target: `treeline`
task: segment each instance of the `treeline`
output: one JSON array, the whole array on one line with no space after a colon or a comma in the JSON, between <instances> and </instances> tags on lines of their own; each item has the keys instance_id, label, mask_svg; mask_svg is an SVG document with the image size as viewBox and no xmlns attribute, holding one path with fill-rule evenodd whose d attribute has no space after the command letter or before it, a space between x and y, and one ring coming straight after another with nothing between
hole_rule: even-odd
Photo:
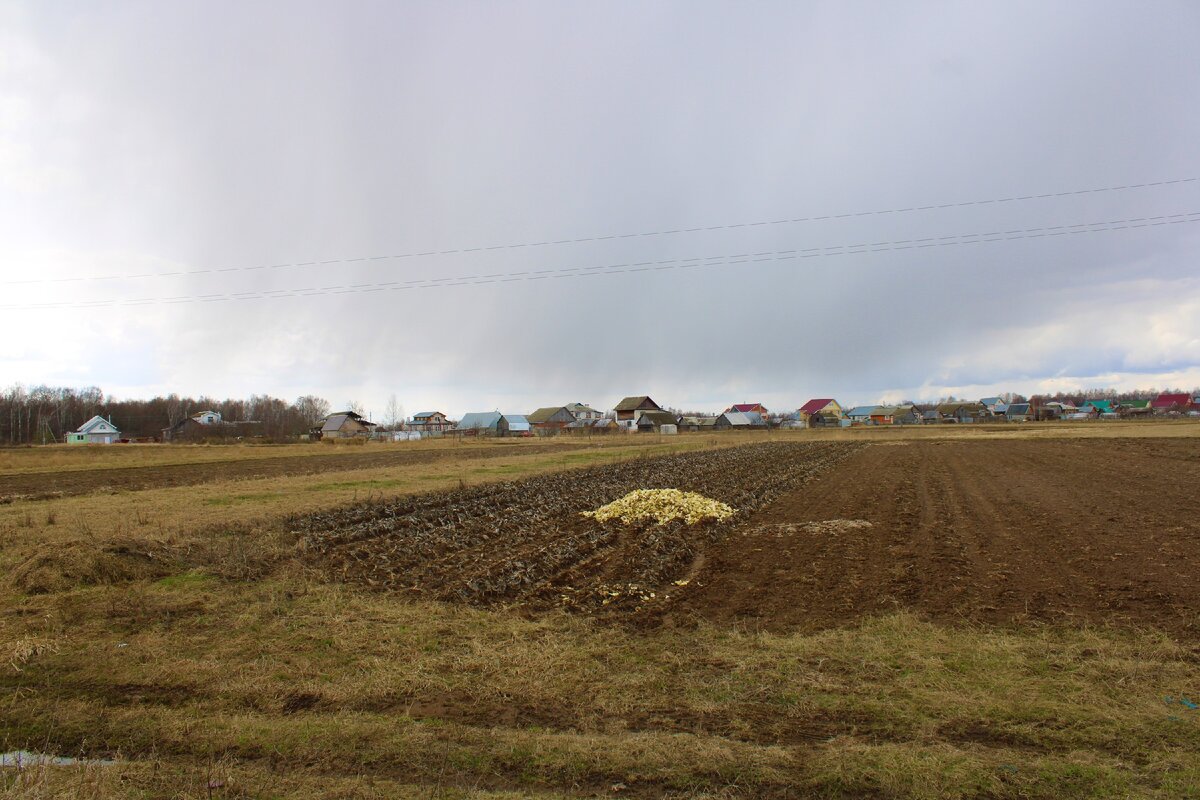
<instances>
[{"instance_id":1,"label":"treeline","mask_svg":"<svg viewBox=\"0 0 1200 800\"><path fill-rule=\"evenodd\" d=\"M226 399L181 397L175 394L146 400L117 400L104 394L99 387L83 388L15 385L0 393L0 444L23 444L62 441L66 433L73 431L93 416L110 417L124 438L141 439L160 437L163 430L196 413L210 410L219 412L224 420L230 422L255 422L255 432L269 439L286 439L306 432L330 411L330 404L320 397L304 396L291 402L267 395L252 395L247 399Z\"/></svg>"}]
</instances>

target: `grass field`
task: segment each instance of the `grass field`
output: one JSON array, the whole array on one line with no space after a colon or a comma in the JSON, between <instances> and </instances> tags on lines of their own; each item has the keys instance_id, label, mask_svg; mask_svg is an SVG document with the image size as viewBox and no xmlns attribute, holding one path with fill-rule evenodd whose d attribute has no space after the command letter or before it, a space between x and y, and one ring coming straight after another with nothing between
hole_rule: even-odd
<instances>
[{"instance_id":1,"label":"grass field","mask_svg":"<svg viewBox=\"0 0 1200 800\"><path fill-rule=\"evenodd\" d=\"M197 484L114 491L99 481L85 493L0 504L0 748L116 760L112 765L0 767L0 797L847 797L967 798L1200 797L1200 647L1193 638L1200 513L1185 488L1200 476L1200 424L1111 424L795 432L754 436L619 437L588 447L508 445L500 456L468 450L423 462L224 480L216 473ZM654 458L740 444L866 443L839 462L771 490L762 509L697 543L690 577L675 600L599 615L528 603L520 592L483 605L445 602L341 576L306 540L296 522L317 513L389 521L411 493L455 491L454 498L491 498L489 483L528 478L569 484L571 469L654 469ZM0 476L253 459L307 459L335 448L295 447L67 448L0 451ZM956 479L992 468L1029 471L1077 463L1127 471L1124 494L1036 494L1043 481ZM852 515L872 524L797 545L759 542L767 526L808 524ZM511 518L550 542L587 496ZM1086 559L1012 538L1018 530L1061 539L1070 530ZM877 470L896 483L933 487L924 494L860 487ZM479 543L481 569L496 571L510 544ZM1021 611L1012 587L1046 599ZM1060 567L1105 578L1081 585ZM972 590L942 590L957 573ZM567 575L598 563L585 553ZM758 547L784 548L763 563ZM621 533L622 547L638 547L634 533ZM1144 487L1166 486L1162 504ZM436 514L441 494L422 500ZM1159 531L1158 540L1122 532Z\"/></svg>"}]
</instances>

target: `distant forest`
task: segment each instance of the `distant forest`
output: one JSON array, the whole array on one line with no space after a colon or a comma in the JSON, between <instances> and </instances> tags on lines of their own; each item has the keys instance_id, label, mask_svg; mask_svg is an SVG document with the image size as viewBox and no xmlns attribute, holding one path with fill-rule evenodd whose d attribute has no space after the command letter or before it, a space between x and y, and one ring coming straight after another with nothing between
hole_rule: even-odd
<instances>
[{"instance_id":1,"label":"distant forest","mask_svg":"<svg viewBox=\"0 0 1200 800\"><path fill-rule=\"evenodd\" d=\"M123 437L133 439L160 437L164 429L191 415L208 410L217 411L228 422L251 421L259 423L254 429L267 439L281 440L291 438L307 431L330 412L330 403L318 397L304 396L292 402L267 395L252 395L247 399L216 399L205 396L196 398L171 395L145 400L118 400L106 397L99 387L78 388L16 385L0 393L0 444L21 444L63 441L64 434L74 430L95 415L111 418Z\"/></svg>"}]
</instances>

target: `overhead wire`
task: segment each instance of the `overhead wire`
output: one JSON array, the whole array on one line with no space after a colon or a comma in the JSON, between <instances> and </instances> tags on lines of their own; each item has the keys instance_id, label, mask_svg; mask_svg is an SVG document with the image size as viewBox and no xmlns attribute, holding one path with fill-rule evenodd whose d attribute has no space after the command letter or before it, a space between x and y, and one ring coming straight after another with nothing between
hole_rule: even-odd
<instances>
[{"instance_id":1,"label":"overhead wire","mask_svg":"<svg viewBox=\"0 0 1200 800\"><path fill-rule=\"evenodd\" d=\"M270 264L92 276L82 275L65 277L16 279L0 281L0 285L37 285L188 277L198 275L297 269L306 267L342 265L376 261L439 257L452 255L576 244L638 238L655 237L844 219L1019 202L1193 183L1200 180L1197 176L1160 181L1128 184L1036 194L981 199L822 215L731 223L685 228L667 229L560 239L417 251L396 254L288 262Z\"/></svg>"},{"instance_id":2,"label":"overhead wire","mask_svg":"<svg viewBox=\"0 0 1200 800\"><path fill-rule=\"evenodd\" d=\"M616 274L726 267L747 264L788 261L999 242L1097 233L1200 222L1200 211L1166 215L1030 228L818 247L604 264L582 267L567 267L469 275L450 278L422 278L405 281L392 281L249 291L136 298L8 304L0 306L2 310L123 307L259 300L327 295L343 295L444 288L477 285L588 277Z\"/></svg>"}]
</instances>

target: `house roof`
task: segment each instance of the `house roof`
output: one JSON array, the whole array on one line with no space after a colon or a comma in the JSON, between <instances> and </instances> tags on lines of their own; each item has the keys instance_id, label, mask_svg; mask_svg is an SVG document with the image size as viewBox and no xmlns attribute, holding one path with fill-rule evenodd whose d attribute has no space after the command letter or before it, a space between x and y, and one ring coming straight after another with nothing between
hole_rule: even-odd
<instances>
[{"instance_id":1,"label":"house roof","mask_svg":"<svg viewBox=\"0 0 1200 800\"><path fill-rule=\"evenodd\" d=\"M573 420L573 415L568 407L563 406L558 407L546 407L537 409L532 413L527 415L527 418L530 423L538 424L548 422L553 417L560 412L566 412Z\"/></svg>"},{"instance_id":2,"label":"house roof","mask_svg":"<svg viewBox=\"0 0 1200 800\"><path fill-rule=\"evenodd\" d=\"M853 417L869 417L880 406L859 406L853 408L846 412L846 416Z\"/></svg>"},{"instance_id":3,"label":"house roof","mask_svg":"<svg viewBox=\"0 0 1200 800\"><path fill-rule=\"evenodd\" d=\"M503 414L503 419L507 422L509 431L528 431L531 429L530 422L526 416L517 414Z\"/></svg>"},{"instance_id":4,"label":"house roof","mask_svg":"<svg viewBox=\"0 0 1200 800\"><path fill-rule=\"evenodd\" d=\"M738 427L750 427L752 423L747 414L737 411L729 411L721 415L718 419L724 418L731 426Z\"/></svg>"},{"instance_id":5,"label":"house roof","mask_svg":"<svg viewBox=\"0 0 1200 800\"><path fill-rule=\"evenodd\" d=\"M953 402L939 404L936 408L937 413L945 415L948 414L955 414L962 410L977 411L983 410L982 404L978 402Z\"/></svg>"},{"instance_id":6,"label":"house roof","mask_svg":"<svg viewBox=\"0 0 1200 800\"><path fill-rule=\"evenodd\" d=\"M677 419L673 413L662 411L646 411L641 416L638 421L639 428L643 425L643 421L648 420L653 426L657 427L666 424L677 424Z\"/></svg>"},{"instance_id":7,"label":"house roof","mask_svg":"<svg viewBox=\"0 0 1200 800\"><path fill-rule=\"evenodd\" d=\"M583 403L576 402L567 404L565 407L574 414L575 413L583 413L588 412L595 413L599 413L597 410Z\"/></svg>"},{"instance_id":8,"label":"house roof","mask_svg":"<svg viewBox=\"0 0 1200 800\"><path fill-rule=\"evenodd\" d=\"M821 398L817 399L812 399L803 405L799 410L802 414L812 414L818 412L834 401L832 398Z\"/></svg>"},{"instance_id":9,"label":"house roof","mask_svg":"<svg viewBox=\"0 0 1200 800\"><path fill-rule=\"evenodd\" d=\"M497 411L491 412L473 412L465 414L456 426L456 430L466 430L489 429L495 428L499 421L502 415Z\"/></svg>"},{"instance_id":10,"label":"house roof","mask_svg":"<svg viewBox=\"0 0 1200 800\"><path fill-rule=\"evenodd\" d=\"M760 403L748 403L744 404L735 404L730 407L730 411L741 412L754 412L758 413L758 409L765 407Z\"/></svg>"},{"instance_id":11,"label":"house roof","mask_svg":"<svg viewBox=\"0 0 1200 800\"><path fill-rule=\"evenodd\" d=\"M1188 394L1182 393L1162 393L1150 404L1154 408L1168 408L1174 405L1185 406L1191 404L1191 398Z\"/></svg>"},{"instance_id":12,"label":"house roof","mask_svg":"<svg viewBox=\"0 0 1200 800\"><path fill-rule=\"evenodd\" d=\"M442 412L438 411L424 411L413 415L413 420L421 419L425 419L437 415L445 416Z\"/></svg>"},{"instance_id":13,"label":"house roof","mask_svg":"<svg viewBox=\"0 0 1200 800\"><path fill-rule=\"evenodd\" d=\"M1087 400L1081 408L1085 408L1089 406L1101 412L1112 412L1112 401L1105 399L1097 399L1095 400Z\"/></svg>"},{"instance_id":14,"label":"house roof","mask_svg":"<svg viewBox=\"0 0 1200 800\"><path fill-rule=\"evenodd\" d=\"M1120 402L1120 406L1128 408L1150 408L1150 400L1124 400Z\"/></svg>"},{"instance_id":15,"label":"house roof","mask_svg":"<svg viewBox=\"0 0 1200 800\"><path fill-rule=\"evenodd\" d=\"M1006 413L1012 415L1027 415L1030 411L1030 403L1014 403L1007 406Z\"/></svg>"},{"instance_id":16,"label":"house roof","mask_svg":"<svg viewBox=\"0 0 1200 800\"><path fill-rule=\"evenodd\" d=\"M648 402L653 408L648 410L662 410L649 396L630 396L622 399L613 409L617 411L632 411L640 409Z\"/></svg>"},{"instance_id":17,"label":"house roof","mask_svg":"<svg viewBox=\"0 0 1200 800\"><path fill-rule=\"evenodd\" d=\"M74 433L89 433L98 428L107 429L117 432L117 427L100 415L95 415L78 428Z\"/></svg>"},{"instance_id":18,"label":"house roof","mask_svg":"<svg viewBox=\"0 0 1200 800\"><path fill-rule=\"evenodd\" d=\"M987 397L985 398L981 398L980 402L987 406L993 406L998 405L1002 403L1002 398L998 397Z\"/></svg>"}]
</instances>

